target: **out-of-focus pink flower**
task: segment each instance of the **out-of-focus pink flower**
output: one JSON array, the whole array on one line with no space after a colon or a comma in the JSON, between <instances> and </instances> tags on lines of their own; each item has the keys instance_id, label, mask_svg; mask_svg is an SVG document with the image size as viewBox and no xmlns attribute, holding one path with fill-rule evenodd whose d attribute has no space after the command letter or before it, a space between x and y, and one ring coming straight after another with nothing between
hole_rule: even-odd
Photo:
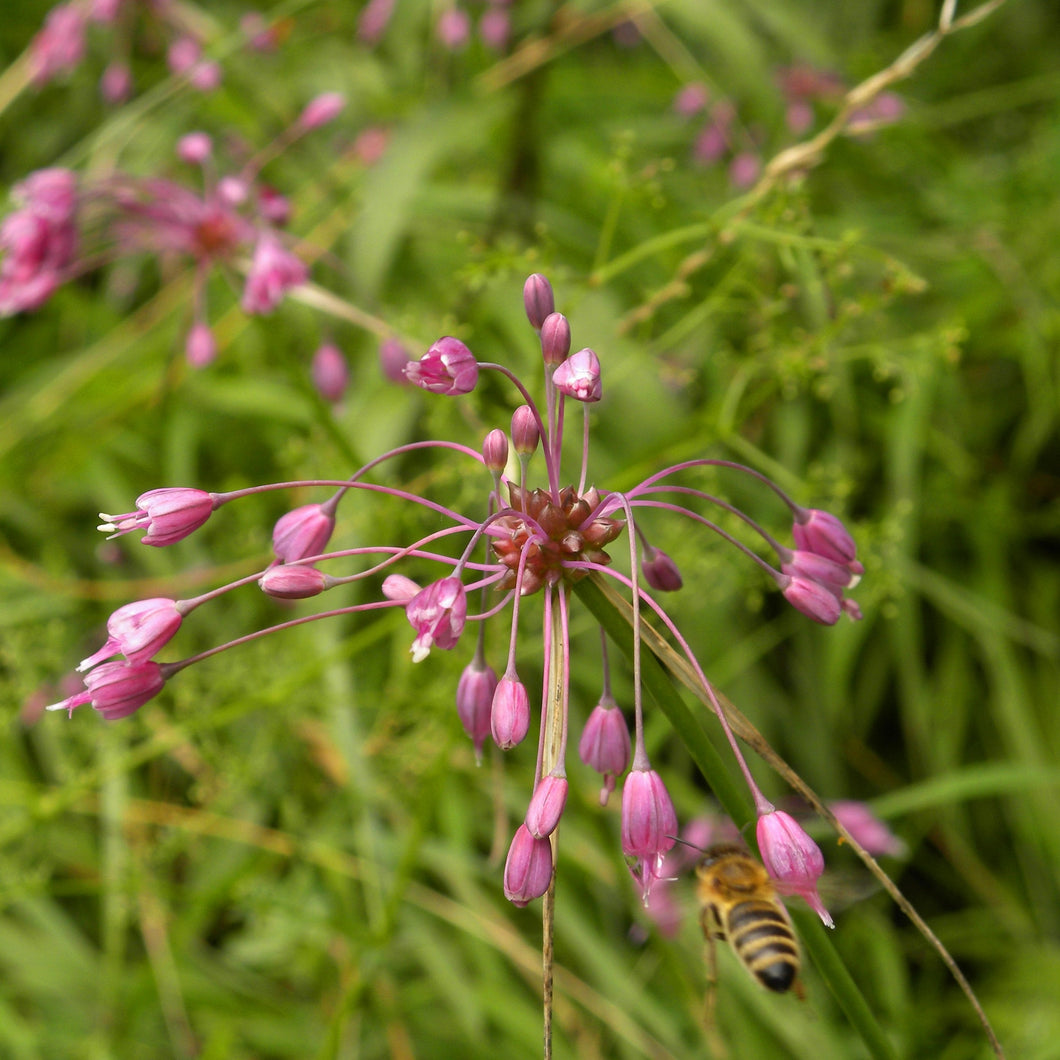
<instances>
[{"instance_id":1,"label":"out-of-focus pink flower","mask_svg":"<svg viewBox=\"0 0 1060 1060\"><path fill-rule=\"evenodd\" d=\"M511 21L508 12L497 6L490 6L480 17L478 24L478 33L483 43L492 50L498 52L503 52L508 44L511 31Z\"/></svg>"},{"instance_id":2,"label":"out-of-focus pink flower","mask_svg":"<svg viewBox=\"0 0 1060 1060\"><path fill-rule=\"evenodd\" d=\"M455 7L451 7L441 13L436 24L436 36L440 43L449 51L457 51L463 49L467 44L470 37L471 24L469 15L462 9Z\"/></svg>"},{"instance_id":3,"label":"out-of-focus pink flower","mask_svg":"<svg viewBox=\"0 0 1060 1060\"><path fill-rule=\"evenodd\" d=\"M100 80L100 94L104 101L110 104L115 104L123 102L128 99L132 92L133 85L131 72L127 64L120 62L112 62L105 69Z\"/></svg>"},{"instance_id":4,"label":"out-of-focus pink flower","mask_svg":"<svg viewBox=\"0 0 1060 1060\"><path fill-rule=\"evenodd\" d=\"M47 15L44 25L34 38L29 47L29 69L32 80L38 86L42 86L60 75L71 71L79 64L84 55L86 20L82 5L71 2L57 4Z\"/></svg>"},{"instance_id":5,"label":"out-of-focus pink flower","mask_svg":"<svg viewBox=\"0 0 1060 1060\"><path fill-rule=\"evenodd\" d=\"M0 270L0 316L36 309L46 301L62 281L64 269L69 265L77 246L76 215L76 177L71 171L59 168L36 171L13 189L13 199L21 206L0 224L0 249L4 254Z\"/></svg>"},{"instance_id":6,"label":"out-of-focus pink flower","mask_svg":"<svg viewBox=\"0 0 1060 1060\"><path fill-rule=\"evenodd\" d=\"M184 135L178 140L176 151L178 156L182 161L194 165L201 165L211 156L213 148L212 138L204 132L196 131Z\"/></svg>"},{"instance_id":7,"label":"out-of-focus pink flower","mask_svg":"<svg viewBox=\"0 0 1060 1060\"><path fill-rule=\"evenodd\" d=\"M902 856L906 851L906 844L891 832L887 825L877 817L865 803L851 800L838 800L828 804L830 809L839 821L850 833L852 837L872 855Z\"/></svg>"},{"instance_id":8,"label":"out-of-focus pink flower","mask_svg":"<svg viewBox=\"0 0 1060 1060\"><path fill-rule=\"evenodd\" d=\"M190 327L185 343L185 354L187 362L193 368L200 369L209 365L215 360L217 353L216 341L210 326L203 321L197 321Z\"/></svg>"},{"instance_id":9,"label":"out-of-focus pink flower","mask_svg":"<svg viewBox=\"0 0 1060 1060\"><path fill-rule=\"evenodd\" d=\"M311 364L311 376L314 387L324 400L334 404L341 401L349 384L349 366L341 351L332 343L325 343L318 348L313 357Z\"/></svg>"},{"instance_id":10,"label":"out-of-focus pink flower","mask_svg":"<svg viewBox=\"0 0 1060 1060\"><path fill-rule=\"evenodd\" d=\"M691 117L703 110L709 101L710 95L707 86L700 82L692 82L682 87L675 97L672 105L675 112L682 117Z\"/></svg>"},{"instance_id":11,"label":"out-of-focus pink flower","mask_svg":"<svg viewBox=\"0 0 1060 1060\"><path fill-rule=\"evenodd\" d=\"M729 179L734 187L740 189L748 188L754 184L761 172L762 161L759 155L752 151L741 151L734 156L729 167Z\"/></svg>"},{"instance_id":12,"label":"out-of-focus pink flower","mask_svg":"<svg viewBox=\"0 0 1060 1060\"><path fill-rule=\"evenodd\" d=\"M329 123L335 119L345 106L345 98L340 92L328 92L317 96L306 105L296 123L304 130L311 130Z\"/></svg>"},{"instance_id":13,"label":"out-of-focus pink flower","mask_svg":"<svg viewBox=\"0 0 1060 1060\"><path fill-rule=\"evenodd\" d=\"M361 11L358 20L358 38L367 44L372 45L378 42L384 32L391 18L395 4L395 0L370 0Z\"/></svg>"},{"instance_id":14,"label":"out-of-focus pink flower","mask_svg":"<svg viewBox=\"0 0 1060 1060\"><path fill-rule=\"evenodd\" d=\"M273 233L266 231L259 236L241 302L243 310L250 314L268 314L276 308L288 291L306 281L308 274L307 266L295 255L286 249Z\"/></svg>"}]
</instances>

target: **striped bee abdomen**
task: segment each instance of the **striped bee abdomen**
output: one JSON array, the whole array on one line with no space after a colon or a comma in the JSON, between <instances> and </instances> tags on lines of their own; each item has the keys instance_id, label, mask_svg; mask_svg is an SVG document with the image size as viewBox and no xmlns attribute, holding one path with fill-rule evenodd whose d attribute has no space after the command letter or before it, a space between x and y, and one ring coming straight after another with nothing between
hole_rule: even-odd
<instances>
[{"instance_id":1,"label":"striped bee abdomen","mask_svg":"<svg viewBox=\"0 0 1060 1060\"><path fill-rule=\"evenodd\" d=\"M734 904L728 911L726 929L728 940L739 957L756 978L768 989L780 993L788 991L796 980L800 964L797 945L790 923L776 903L757 899L751 899Z\"/></svg>"}]
</instances>

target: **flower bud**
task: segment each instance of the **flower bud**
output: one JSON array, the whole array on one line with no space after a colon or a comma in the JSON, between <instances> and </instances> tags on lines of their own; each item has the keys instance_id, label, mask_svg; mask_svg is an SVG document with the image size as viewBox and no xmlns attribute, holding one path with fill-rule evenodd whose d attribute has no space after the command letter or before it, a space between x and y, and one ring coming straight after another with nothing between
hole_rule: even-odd
<instances>
[{"instance_id":1,"label":"flower bud","mask_svg":"<svg viewBox=\"0 0 1060 1060\"><path fill-rule=\"evenodd\" d=\"M421 590L421 586L410 578L399 574L391 574L386 577L382 584L382 591L384 596L391 601L404 605L408 604Z\"/></svg>"},{"instance_id":2,"label":"flower bud","mask_svg":"<svg viewBox=\"0 0 1060 1060\"><path fill-rule=\"evenodd\" d=\"M542 778L536 786L526 814L524 823L534 838L539 839L549 836L557 827L566 802L568 791L568 783L567 778L551 774Z\"/></svg>"},{"instance_id":3,"label":"flower bud","mask_svg":"<svg viewBox=\"0 0 1060 1060\"><path fill-rule=\"evenodd\" d=\"M273 529L272 544L275 557L282 563L290 563L321 554L326 547L335 526L335 517L321 504L308 504L288 512L277 521Z\"/></svg>"},{"instance_id":4,"label":"flower bud","mask_svg":"<svg viewBox=\"0 0 1060 1060\"><path fill-rule=\"evenodd\" d=\"M815 553L840 564L848 564L856 559L856 544L844 525L836 516L821 509L796 509L793 536L798 548Z\"/></svg>"},{"instance_id":5,"label":"flower bud","mask_svg":"<svg viewBox=\"0 0 1060 1060\"><path fill-rule=\"evenodd\" d=\"M525 280L523 294L525 311L529 321L534 328L540 331L545 320L555 310L553 290L548 280L542 274L533 274Z\"/></svg>"},{"instance_id":6,"label":"flower bud","mask_svg":"<svg viewBox=\"0 0 1060 1060\"><path fill-rule=\"evenodd\" d=\"M669 555L661 550L647 546L643 552L641 563L641 569L645 579L649 586L657 591L668 592L678 591L683 587L683 581L681 575L676 565Z\"/></svg>"},{"instance_id":7,"label":"flower bud","mask_svg":"<svg viewBox=\"0 0 1060 1060\"><path fill-rule=\"evenodd\" d=\"M266 594L279 599L302 599L316 596L334 584L334 580L311 565L297 563L275 565L266 570L257 583Z\"/></svg>"},{"instance_id":8,"label":"flower bud","mask_svg":"<svg viewBox=\"0 0 1060 1060\"><path fill-rule=\"evenodd\" d=\"M524 906L547 891L552 877L552 853L550 840L534 838L524 823L516 831L509 849L504 871L504 894L516 906Z\"/></svg>"},{"instance_id":9,"label":"flower bud","mask_svg":"<svg viewBox=\"0 0 1060 1060\"><path fill-rule=\"evenodd\" d=\"M491 713L491 732L495 743L503 750L509 750L519 744L527 735L530 719L530 710L528 693L524 684L516 678L510 677L506 674L498 683L492 702Z\"/></svg>"},{"instance_id":10,"label":"flower bud","mask_svg":"<svg viewBox=\"0 0 1060 1060\"><path fill-rule=\"evenodd\" d=\"M540 335L543 358L546 365L554 367L563 363L569 354L571 342L571 331L569 322L563 314L557 313L550 313L546 318L541 326Z\"/></svg>"},{"instance_id":11,"label":"flower bud","mask_svg":"<svg viewBox=\"0 0 1060 1060\"><path fill-rule=\"evenodd\" d=\"M539 442L540 434L536 418L530 406L522 405L515 410L512 417L511 437L513 445L517 453L522 456L529 456L535 451Z\"/></svg>"},{"instance_id":12,"label":"flower bud","mask_svg":"<svg viewBox=\"0 0 1060 1060\"><path fill-rule=\"evenodd\" d=\"M486 468L492 472L499 475L504 471L508 457L508 439L503 430L496 428L489 432L483 444L483 457Z\"/></svg>"}]
</instances>

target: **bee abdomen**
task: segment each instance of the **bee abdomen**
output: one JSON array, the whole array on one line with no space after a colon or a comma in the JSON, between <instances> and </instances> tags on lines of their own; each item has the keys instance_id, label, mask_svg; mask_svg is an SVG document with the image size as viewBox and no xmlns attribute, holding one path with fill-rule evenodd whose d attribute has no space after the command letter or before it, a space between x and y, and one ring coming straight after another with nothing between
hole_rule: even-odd
<instances>
[{"instance_id":1,"label":"bee abdomen","mask_svg":"<svg viewBox=\"0 0 1060 1060\"><path fill-rule=\"evenodd\" d=\"M738 955L755 977L768 989L781 993L788 991L795 982L799 969L799 955L792 929L782 912L769 902L750 900L736 904L729 912L727 928L730 942Z\"/></svg>"}]
</instances>

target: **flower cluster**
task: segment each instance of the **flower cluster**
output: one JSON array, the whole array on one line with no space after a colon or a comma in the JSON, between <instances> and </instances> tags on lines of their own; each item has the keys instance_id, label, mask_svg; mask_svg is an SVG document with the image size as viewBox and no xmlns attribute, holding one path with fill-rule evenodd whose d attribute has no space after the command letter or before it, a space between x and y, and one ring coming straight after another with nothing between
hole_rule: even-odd
<instances>
[{"instance_id":1,"label":"flower cluster","mask_svg":"<svg viewBox=\"0 0 1060 1060\"><path fill-rule=\"evenodd\" d=\"M118 172L84 181L70 170L56 168L37 171L15 188L16 209L0 224L0 316L39 308L59 286L75 276L108 260L142 253L189 262L194 269L193 318L185 341L186 358L197 368L212 361L216 353L215 340L206 319L205 291L214 268L241 268L246 275L240 307L248 314L270 314L290 290L308 280L308 268L283 231L292 213L288 199L256 179L263 164L304 134L334 120L345 103L338 93L326 93L311 100L294 123L275 142L230 174L218 175L212 138L203 132L188 133L177 142L177 159L201 172L201 189L167 177L139 176Z\"/></svg>"},{"instance_id":2,"label":"flower cluster","mask_svg":"<svg viewBox=\"0 0 1060 1060\"><path fill-rule=\"evenodd\" d=\"M861 573L853 541L841 522L829 513L801 507L758 471L729 461L701 458L661 469L624 493L588 485L590 409L603 397L601 360L590 347L571 354L571 324L555 309L552 288L544 277L533 274L524 286L524 309L540 343L544 397L540 404L507 365L479 360L458 337L444 336L404 369L406 379L432 394L457 397L473 391L484 372L496 374L518 395L509 428L490 429L479 450L451 441L414 441L383 454L344 480L272 484L219 495L192 488L154 489L139 497L133 512L104 516L103 530L115 537L142 529L144 544L167 546L195 532L224 505L266 490L333 485L328 501L296 507L278 521L272 532L273 562L263 571L190 600L150 599L128 605L112 614L105 645L81 664L85 689L51 708L72 711L88 703L110 720L132 714L181 669L237 644L301 623L359 609L401 607L412 629L411 661L422 665L434 650L458 649L471 622L477 625L474 650L454 692L458 717L479 754L489 739L503 751L519 746L530 732L534 700L541 701L540 738L524 819L514 832L504 871L504 894L519 906L545 893L552 879L558 828L568 797L567 744L572 725L570 611L578 582L590 576L612 579L632 601L633 727L611 693L606 641L602 636L601 694L576 740L579 759L600 774L602 805L621 781L620 844L645 897L664 872L663 858L676 842L679 821L662 775L652 767L645 748L640 674L641 612L649 608L678 645L711 697L714 692L673 620L643 584L661 594L682 588L676 562L648 542L639 514L648 508L699 524L763 570L795 609L826 625L859 612L846 593ZM340 583L381 577L377 600L272 626L180 662L160 663L155 658L194 608L252 582L278 600L317 597ZM784 890L802 896L830 923L815 888L824 863L820 851L792 816L775 808L759 791L715 698L716 710L753 797L758 818L757 841L767 868ZM418 541L328 552L342 498L362 489L418 505L433 515L436 529ZM470 515L406 490L371 482L370 473L385 460L429 450L465 461L483 477L482 509ZM791 511L793 547L782 545L739 509L688 484L688 473L703 467L750 478L773 492ZM519 614L532 597L541 600L544 687L533 691L519 675L527 668L518 643ZM585 415L575 483L564 478L564 429L572 405ZM713 507L742 522L775 557L772 564L703 514ZM495 668L487 659L484 630L510 607L506 653ZM422 586L394 568L408 558L437 567L437 578ZM328 573L322 568L353 560L366 565L354 573ZM608 550L623 538L629 566L614 564ZM531 463L543 469L535 485Z\"/></svg>"}]
</instances>

